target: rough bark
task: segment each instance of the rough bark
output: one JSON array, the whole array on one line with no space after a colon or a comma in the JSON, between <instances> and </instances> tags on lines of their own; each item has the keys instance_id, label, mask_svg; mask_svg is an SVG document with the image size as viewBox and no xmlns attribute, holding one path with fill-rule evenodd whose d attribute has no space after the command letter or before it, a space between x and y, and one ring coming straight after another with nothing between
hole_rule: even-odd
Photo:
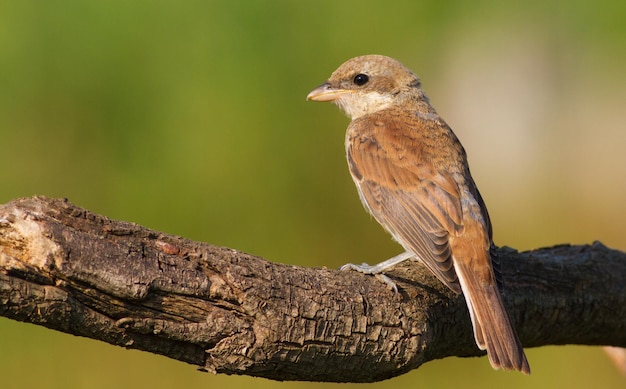
<instances>
[{"instance_id":1,"label":"rough bark","mask_svg":"<svg viewBox=\"0 0 626 389\"><path fill-rule=\"evenodd\" d=\"M475 356L483 354L474 344L468 313L461 297L450 292L422 267L414 262L397 266L388 274L401 288L398 294L371 276L322 268L306 268L275 263L230 249L192 241L144 228L132 223L111 220L75 206L65 200L36 197L17 200L0 207L0 315L129 348L158 353L218 373L260 376L277 380L304 380L350 382L371 382L399 375L431 360L451 356ZM510 248L499 248L505 301L524 347L565 344L626 346L626 255L597 243L583 246L563 245L520 253Z\"/></svg>"}]
</instances>

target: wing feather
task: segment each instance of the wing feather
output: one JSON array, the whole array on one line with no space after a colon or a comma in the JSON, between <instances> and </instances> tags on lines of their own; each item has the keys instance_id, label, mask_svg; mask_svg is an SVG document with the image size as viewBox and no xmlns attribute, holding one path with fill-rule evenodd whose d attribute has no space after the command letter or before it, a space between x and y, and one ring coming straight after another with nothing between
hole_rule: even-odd
<instances>
[{"instance_id":1,"label":"wing feather","mask_svg":"<svg viewBox=\"0 0 626 389\"><path fill-rule=\"evenodd\" d=\"M445 284L457 293L461 290L454 268L449 242L450 234L457 234L462 228L462 210L459 189L451 175L445 171L435 170L419 155L420 147L409 148L411 142L400 142L395 139L385 139L385 142L379 142L378 137L394 133L392 128L382 128L381 123L377 122L378 132L374 133L377 128L361 128L353 132L360 135L347 141L347 152L350 169L364 205L380 224L384 226L403 247L412 252ZM366 126L365 122L352 124ZM407 153L414 153L409 158Z\"/></svg>"}]
</instances>

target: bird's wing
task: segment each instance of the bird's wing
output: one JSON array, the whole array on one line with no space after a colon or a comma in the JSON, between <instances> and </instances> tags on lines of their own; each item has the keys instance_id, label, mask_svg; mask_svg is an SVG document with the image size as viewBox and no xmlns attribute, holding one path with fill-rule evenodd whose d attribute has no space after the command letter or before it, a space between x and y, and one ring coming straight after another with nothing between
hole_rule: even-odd
<instances>
[{"instance_id":1,"label":"bird's wing","mask_svg":"<svg viewBox=\"0 0 626 389\"><path fill-rule=\"evenodd\" d=\"M459 188L451 175L444 171L436 170L431 164L421 160L419 154L419 146L401 140L388 138L383 141L375 136L365 136L347 140L347 154L350 170L359 190L362 201L373 216L408 250L415 254L444 284L457 293L461 291L453 263L449 242L450 234L457 235L462 229L462 209ZM388 128L377 134L393 134L395 129Z\"/></svg>"}]
</instances>

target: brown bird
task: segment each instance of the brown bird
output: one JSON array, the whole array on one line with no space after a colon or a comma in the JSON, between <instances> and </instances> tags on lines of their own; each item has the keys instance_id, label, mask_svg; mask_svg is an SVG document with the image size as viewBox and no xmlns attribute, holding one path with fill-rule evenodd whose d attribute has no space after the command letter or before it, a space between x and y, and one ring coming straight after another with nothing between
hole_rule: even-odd
<instances>
[{"instance_id":1,"label":"brown bird","mask_svg":"<svg viewBox=\"0 0 626 389\"><path fill-rule=\"evenodd\" d=\"M464 294L473 326L476 343L480 349L486 350L491 364L495 369L514 370L530 373L530 368L522 347L505 309L493 268L495 251L490 220L485 204L470 174L465 151L452 130L436 112L421 88L420 79L397 60L379 55L368 55L350 59L339 67L324 84L315 89L307 96L308 100L333 102L351 118L346 135L346 146L348 165L364 206L374 217L404 248L406 252L374 266L348 264L343 267L381 276L395 288L395 284L382 273L391 266L408 259L420 260L438 279L455 292Z\"/></svg>"}]
</instances>

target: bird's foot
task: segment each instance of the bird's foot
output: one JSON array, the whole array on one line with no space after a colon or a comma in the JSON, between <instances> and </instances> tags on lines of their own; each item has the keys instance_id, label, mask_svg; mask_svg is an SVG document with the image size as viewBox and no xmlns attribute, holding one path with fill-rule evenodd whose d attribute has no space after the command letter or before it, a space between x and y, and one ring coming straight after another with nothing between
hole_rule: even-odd
<instances>
[{"instance_id":1,"label":"bird's foot","mask_svg":"<svg viewBox=\"0 0 626 389\"><path fill-rule=\"evenodd\" d=\"M362 273L374 275L390 287L393 291L398 292L398 288L395 282L391 280L388 276L382 274L385 270L399 263L411 258L415 257L413 253L409 252L405 252L375 265L370 265L366 263L359 265L349 263L341 267L340 270L355 270Z\"/></svg>"},{"instance_id":2,"label":"bird's foot","mask_svg":"<svg viewBox=\"0 0 626 389\"><path fill-rule=\"evenodd\" d=\"M374 275L378 279L383 282L392 290L397 293L398 292L398 288L395 282L390 278L384 274L382 272L377 265L368 265L367 263L363 263L360 265L349 263L340 267L340 270L344 271L347 270L354 270L366 274Z\"/></svg>"}]
</instances>

